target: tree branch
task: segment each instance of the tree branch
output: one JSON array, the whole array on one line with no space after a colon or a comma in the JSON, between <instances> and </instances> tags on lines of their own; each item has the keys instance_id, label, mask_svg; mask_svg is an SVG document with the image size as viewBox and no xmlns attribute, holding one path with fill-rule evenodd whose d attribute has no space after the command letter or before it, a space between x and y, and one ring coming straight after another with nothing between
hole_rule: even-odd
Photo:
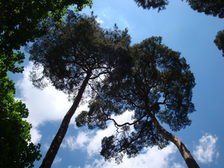
<instances>
[{"instance_id":1,"label":"tree branch","mask_svg":"<svg viewBox=\"0 0 224 168\"><path fill-rule=\"evenodd\" d=\"M141 120L148 115L146 115L146 114L141 117L133 122L132 123L126 122L122 124L118 124L115 119L111 118L110 118L105 114L107 116L107 120L109 120L113 121L114 125L116 125L118 127L122 127L128 125L130 126L135 124Z\"/></svg>"}]
</instances>

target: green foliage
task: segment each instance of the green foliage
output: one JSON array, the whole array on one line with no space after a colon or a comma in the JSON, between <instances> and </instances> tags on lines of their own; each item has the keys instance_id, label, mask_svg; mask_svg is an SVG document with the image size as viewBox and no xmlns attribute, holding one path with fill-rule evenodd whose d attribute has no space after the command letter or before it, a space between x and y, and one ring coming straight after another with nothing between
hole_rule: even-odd
<instances>
[{"instance_id":1,"label":"green foliage","mask_svg":"<svg viewBox=\"0 0 224 168\"><path fill-rule=\"evenodd\" d=\"M23 71L23 67L22 66L18 66L23 62L24 56L24 54L20 52L16 52L18 53L12 53L12 55L10 57L5 55L5 54L0 55L0 69L1 69L0 73L0 77L2 77L6 76L8 71L10 71L14 73L18 72L22 72Z\"/></svg>"},{"instance_id":2,"label":"green foliage","mask_svg":"<svg viewBox=\"0 0 224 168\"><path fill-rule=\"evenodd\" d=\"M221 31L220 31L217 33L216 38L214 41L218 48L218 49L222 51L222 55L224 56L224 30L223 30Z\"/></svg>"},{"instance_id":3,"label":"green foliage","mask_svg":"<svg viewBox=\"0 0 224 168\"><path fill-rule=\"evenodd\" d=\"M186 0L186 1L191 7L193 9L199 12L202 12L208 15L219 16L217 17L223 18L224 16L224 4L223 0ZM153 9L157 8L159 11L165 9L166 5L168 5L169 0L135 0L138 6L144 7L142 8L147 9L153 8Z\"/></svg>"},{"instance_id":4,"label":"green foliage","mask_svg":"<svg viewBox=\"0 0 224 168\"><path fill-rule=\"evenodd\" d=\"M33 0L27 0L23 1L19 0L2 0L0 3L0 22L1 20L0 29L0 97L1 101L0 126L1 137L0 142L0 147L2 155L0 157L0 167L32 167L34 161L40 158L39 147L30 142L30 131L31 125L23 120L28 117L28 112L23 103L14 99L14 93L15 91L13 82L8 79L7 74L8 71L14 72L20 72L24 69L19 66L24 58L24 54L18 51L20 47L40 36L44 34L46 30L46 18L54 18L59 26L62 18L65 13L65 9L70 5L75 4L77 10L81 10L86 4L91 5L91 0L65 0L53 1L45 0L41 1Z\"/></svg>"},{"instance_id":5,"label":"green foliage","mask_svg":"<svg viewBox=\"0 0 224 168\"><path fill-rule=\"evenodd\" d=\"M15 90L14 87L14 83L10 80L9 80L7 76L0 77L0 105L1 109L0 110L0 149L1 153L0 158L0 167L5 168L25 168L25 167L29 168L33 167L33 162L40 159L40 154L39 145L34 145L31 141L30 133L31 125L27 121L23 120L28 117L28 111L25 106L21 101L14 99L14 94ZM5 69L0 69L2 75L4 70Z\"/></svg>"},{"instance_id":6,"label":"green foliage","mask_svg":"<svg viewBox=\"0 0 224 168\"><path fill-rule=\"evenodd\" d=\"M127 47L130 42L130 38L126 31L128 30L121 31L115 26L115 30L105 30L99 27L99 25L96 21L95 16L87 16L74 13L70 11L67 15L67 18L61 26L54 26L54 23L50 26L47 34L38 39L33 45L30 51L30 59L34 64L34 68L32 74L31 73L33 84L38 87L41 88L45 86L44 79L48 79L56 88L65 92L66 93L74 95L78 89L80 84L85 78L86 74L91 73L91 79L93 80L103 74L108 74L112 68L122 68L118 65L125 61L125 56L127 52ZM39 74L38 70L40 66L43 67L43 73Z\"/></svg>"},{"instance_id":7,"label":"green foliage","mask_svg":"<svg viewBox=\"0 0 224 168\"><path fill-rule=\"evenodd\" d=\"M1 21L0 30L0 57L2 62L0 64L5 64L7 69L13 72L21 71L21 69L16 68L15 62L19 63L23 58L20 53L18 54L13 54L15 50L19 50L21 46L24 46L27 42L31 41L35 38L41 36L45 32L44 27L44 21L49 15L59 22L64 14L66 7L73 4L76 5L77 9L80 10L86 5L91 5L91 0L61 0L57 1L41 0L42 1L36 0L1 0L0 5L0 23Z\"/></svg>"},{"instance_id":8,"label":"green foliage","mask_svg":"<svg viewBox=\"0 0 224 168\"><path fill-rule=\"evenodd\" d=\"M186 1L191 7L193 9L199 12L206 13L204 14L216 16L220 18L224 18L224 1L222 0L186 0ZM147 9L153 8L153 9L157 8L158 10L159 11L165 9L166 5L168 5L168 0L135 0L138 6L144 7L142 8ZM218 48L224 52L224 44L223 35L223 31L219 31L217 35L215 41L214 41Z\"/></svg>"},{"instance_id":9,"label":"green foliage","mask_svg":"<svg viewBox=\"0 0 224 168\"><path fill-rule=\"evenodd\" d=\"M153 9L158 8L158 10L161 10L166 8L164 7L168 4L168 0L135 0L135 1L139 7L140 6L144 8L144 9L148 9L153 8Z\"/></svg>"},{"instance_id":10,"label":"green foliage","mask_svg":"<svg viewBox=\"0 0 224 168\"><path fill-rule=\"evenodd\" d=\"M197 10L195 11L206 13L204 14L210 15L217 16L221 18L224 18L224 1L222 0L185 0L188 2L192 9Z\"/></svg>"},{"instance_id":11,"label":"green foliage","mask_svg":"<svg viewBox=\"0 0 224 168\"><path fill-rule=\"evenodd\" d=\"M113 121L118 130L116 134L109 137L105 137L102 141L102 149L101 154L107 159L115 158L119 162L122 158L123 154L127 154L130 157L134 156L140 152L144 147L148 147L156 145L163 149L168 143L168 141L155 126L154 117L158 118L162 123L166 123L173 131L177 131L191 124L188 114L194 111L194 106L191 101L192 95L192 88L195 86L194 77L186 63L185 59L180 57L180 53L170 49L161 43L161 37L153 37L145 40L139 44L134 45L130 50L130 57L132 64L129 64L129 69L124 73L115 72L101 83L101 87L98 87L98 94L89 106L89 111L82 112L76 119L77 126L82 126L86 125L91 129L97 127L104 129L107 127L107 121ZM128 111L134 111L133 121L122 124L118 124L112 117Z\"/></svg>"},{"instance_id":12,"label":"green foliage","mask_svg":"<svg viewBox=\"0 0 224 168\"><path fill-rule=\"evenodd\" d=\"M47 33L43 36L35 41L30 51L30 59L34 64L34 68L31 74L31 78L34 85L39 88L46 86L45 80L47 79L54 85L56 89L60 90L74 97L75 95L73 104L63 119L59 129L53 140L47 153L42 163L41 167L50 167L56 155L62 141L65 135L71 118L74 114L78 105L87 86L90 86L90 91L95 90L96 85L100 80L101 74L105 77L109 76L114 71L119 71L125 68L124 64L127 62L128 52L128 47L130 43L130 38L126 30L122 31L115 25L114 30L106 30L101 28L93 15L89 16L77 14L69 11L66 16L65 21L59 26L53 20L49 20L50 22ZM42 68L42 73L38 70Z\"/></svg>"},{"instance_id":13,"label":"green foliage","mask_svg":"<svg viewBox=\"0 0 224 168\"><path fill-rule=\"evenodd\" d=\"M199 12L202 12L208 15L211 15L216 16L220 18L224 18L224 1L222 0L187 0L187 1L191 7L193 9ZM223 52L223 57L224 55L224 30L220 31L219 31L217 35L215 40L214 41L218 48L219 49Z\"/></svg>"}]
</instances>

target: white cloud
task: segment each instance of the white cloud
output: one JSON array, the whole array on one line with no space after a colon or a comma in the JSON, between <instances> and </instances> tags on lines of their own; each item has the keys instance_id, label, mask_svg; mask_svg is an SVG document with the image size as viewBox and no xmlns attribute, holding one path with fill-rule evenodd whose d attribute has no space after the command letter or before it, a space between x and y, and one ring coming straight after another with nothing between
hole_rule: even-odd
<instances>
[{"instance_id":1,"label":"white cloud","mask_svg":"<svg viewBox=\"0 0 224 168\"><path fill-rule=\"evenodd\" d=\"M172 168L184 168L184 166L178 163L174 163L172 166Z\"/></svg>"},{"instance_id":2,"label":"white cloud","mask_svg":"<svg viewBox=\"0 0 224 168\"><path fill-rule=\"evenodd\" d=\"M42 136L37 128L33 127L31 129L31 133L30 131L31 135L31 141L35 144L37 144L40 140Z\"/></svg>"},{"instance_id":3,"label":"white cloud","mask_svg":"<svg viewBox=\"0 0 224 168\"><path fill-rule=\"evenodd\" d=\"M120 29L128 28L130 31L131 27L131 26L128 21L127 17L123 15L119 15L119 17L113 17L115 13L114 14L114 10L109 7L106 7L106 8L99 10L101 11L96 11L97 15L101 18L97 17L97 22L101 24L104 28L108 28L109 29L113 27L115 23L117 24ZM113 22L110 21L113 20Z\"/></svg>"},{"instance_id":4,"label":"white cloud","mask_svg":"<svg viewBox=\"0 0 224 168\"><path fill-rule=\"evenodd\" d=\"M57 156L54 160L53 165L55 165L61 162L62 160L62 158L58 157Z\"/></svg>"},{"instance_id":5,"label":"white cloud","mask_svg":"<svg viewBox=\"0 0 224 168\"><path fill-rule=\"evenodd\" d=\"M80 149L84 148L87 143L90 142L90 136L87 134L89 133L79 132L77 136L78 137L72 136L70 136L66 137L64 143L62 144L62 148L67 148L73 151L73 150L78 149Z\"/></svg>"},{"instance_id":6,"label":"white cloud","mask_svg":"<svg viewBox=\"0 0 224 168\"><path fill-rule=\"evenodd\" d=\"M150 148L145 149L145 152L140 154L133 158L129 158L125 157L123 158L123 162L119 164L117 164L113 162L107 162L102 159L98 160L96 160L91 164L86 165L85 168L127 168L125 167L132 168L137 168L135 167L144 168L169 168L171 164L170 164L174 157L173 156L176 152L177 151L174 145L170 145L168 146L162 150L160 150L156 147Z\"/></svg>"},{"instance_id":7,"label":"white cloud","mask_svg":"<svg viewBox=\"0 0 224 168\"><path fill-rule=\"evenodd\" d=\"M41 145L42 149L46 152L49 148L50 146L50 144L46 143L42 144Z\"/></svg>"},{"instance_id":8,"label":"white cloud","mask_svg":"<svg viewBox=\"0 0 224 168\"><path fill-rule=\"evenodd\" d=\"M101 141L105 136L109 136L115 133L116 129L113 123L111 121L108 125L108 128L103 130L98 130L90 139L92 140L88 143L87 147L87 151L90 157L91 156L95 154L99 154L101 149ZM133 113L133 112L128 111L124 113L121 115L112 117L117 121L118 124L121 124L128 121L132 121L131 120Z\"/></svg>"},{"instance_id":9,"label":"white cloud","mask_svg":"<svg viewBox=\"0 0 224 168\"><path fill-rule=\"evenodd\" d=\"M112 135L114 133L115 129L112 124L110 124L107 129L103 130L101 130L97 131L93 137L91 137L91 142L90 140L86 147L86 149L88 153L89 156L92 156L96 154L99 154L101 149L101 141L103 137Z\"/></svg>"},{"instance_id":10,"label":"white cloud","mask_svg":"<svg viewBox=\"0 0 224 168\"><path fill-rule=\"evenodd\" d=\"M130 168L134 168L138 167L143 168L171 168L169 167L176 168L182 168L184 167L179 164L174 162L175 155L177 151L177 148L173 145L172 144L161 150L159 150L158 147L149 148L145 148L143 152L133 158L129 158L125 156L124 155L123 162L118 165L113 161L109 162L107 162L103 159L97 159L93 162L84 166L84 168L126 168L126 167ZM67 137L65 141L66 143L62 145L67 148L74 149L78 149L78 147L83 150L83 149L87 151L89 156L89 157L93 158L94 155L99 153L101 149L101 141L103 137L112 135L116 130L116 128L114 127L112 122L108 124L108 128L103 130L84 132L79 133L77 137ZM127 121L130 121L133 113L128 111L123 114L124 115L116 116L112 118L116 119L119 124L121 124Z\"/></svg>"},{"instance_id":11,"label":"white cloud","mask_svg":"<svg viewBox=\"0 0 224 168\"><path fill-rule=\"evenodd\" d=\"M103 138L103 137L112 135L116 130L116 129L111 121L108 125L108 128L103 130L93 131L79 132L77 136L70 136L66 137L64 143L62 144L62 148L68 148L69 150L82 149L86 150L88 154L90 157L96 154L99 154L101 149L101 141ZM131 120L133 113L133 112L128 111L118 116L113 116L113 118L118 122L116 123L121 124L128 121L132 121Z\"/></svg>"},{"instance_id":12,"label":"white cloud","mask_svg":"<svg viewBox=\"0 0 224 168\"><path fill-rule=\"evenodd\" d=\"M32 64L30 63L24 70L22 79L17 82L16 85L20 92L21 93L19 99L21 99L26 105L29 110L29 114L28 121L31 122L34 128L31 131L32 138L33 142L38 143L41 137L41 133L37 130L39 125L43 124L44 122L51 121L55 121L62 120L62 119L70 107L72 103L73 102L69 102L67 98L68 98L66 94L61 91L56 90L53 86L49 84L47 87L42 90L39 89L34 87L29 79L30 70L32 69ZM87 108L87 105L82 105L76 110L78 111L74 114L76 115L81 111Z\"/></svg>"},{"instance_id":13,"label":"white cloud","mask_svg":"<svg viewBox=\"0 0 224 168\"><path fill-rule=\"evenodd\" d=\"M195 150L194 149L193 153L198 161L205 164L213 162L213 161L218 155L219 154L216 149L216 144L218 139L217 137L210 134L206 134L199 139L199 143Z\"/></svg>"},{"instance_id":14,"label":"white cloud","mask_svg":"<svg viewBox=\"0 0 224 168\"><path fill-rule=\"evenodd\" d=\"M102 19L98 17L96 19L97 23L102 24L104 23Z\"/></svg>"},{"instance_id":15,"label":"white cloud","mask_svg":"<svg viewBox=\"0 0 224 168\"><path fill-rule=\"evenodd\" d=\"M82 168L80 166L76 167L78 166L74 166L70 165L66 168Z\"/></svg>"},{"instance_id":16,"label":"white cloud","mask_svg":"<svg viewBox=\"0 0 224 168\"><path fill-rule=\"evenodd\" d=\"M28 121L29 121L35 126L37 126L42 123L46 121L53 121L61 119L67 111L71 105L71 102L68 102L67 97L63 92L57 90L52 86L50 85L45 88L42 90L39 89L34 87L29 79L29 75L31 68L32 70L32 65L28 65L30 66L26 67L23 73L23 78L17 83L17 87L18 87L21 93L21 97L20 97L25 103L29 110L29 114Z\"/></svg>"},{"instance_id":17,"label":"white cloud","mask_svg":"<svg viewBox=\"0 0 224 168\"><path fill-rule=\"evenodd\" d=\"M101 140L103 137L111 135L116 130L113 127L112 122L108 127L108 128L104 130L100 130L95 132L93 131L83 132L79 132L77 136L69 136L65 138L64 143L60 146L62 146L62 148L71 150L72 151L77 149L86 150L88 154L90 157L96 154L100 154L99 153L101 149Z\"/></svg>"}]
</instances>

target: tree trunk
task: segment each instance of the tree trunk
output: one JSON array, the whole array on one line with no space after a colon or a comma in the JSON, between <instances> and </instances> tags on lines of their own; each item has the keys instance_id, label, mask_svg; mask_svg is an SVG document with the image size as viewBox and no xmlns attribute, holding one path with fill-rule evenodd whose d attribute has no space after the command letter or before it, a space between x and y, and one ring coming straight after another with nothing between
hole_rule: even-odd
<instances>
[{"instance_id":1,"label":"tree trunk","mask_svg":"<svg viewBox=\"0 0 224 168\"><path fill-rule=\"evenodd\" d=\"M41 168L50 168L52 164L60 146L63 139L67 131L70 121L76 110L82 97L82 96L87 85L91 75L91 72L89 72L85 78L82 84L74 101L72 105L64 117L56 135L53 140L44 158L40 167Z\"/></svg>"},{"instance_id":2,"label":"tree trunk","mask_svg":"<svg viewBox=\"0 0 224 168\"><path fill-rule=\"evenodd\" d=\"M149 115L151 118L156 127L160 132L163 136L169 140L174 143L180 152L188 167L189 168L200 168L199 166L193 157L190 152L184 144L180 139L169 132L162 127L156 118L157 117L155 117L150 113Z\"/></svg>"}]
</instances>

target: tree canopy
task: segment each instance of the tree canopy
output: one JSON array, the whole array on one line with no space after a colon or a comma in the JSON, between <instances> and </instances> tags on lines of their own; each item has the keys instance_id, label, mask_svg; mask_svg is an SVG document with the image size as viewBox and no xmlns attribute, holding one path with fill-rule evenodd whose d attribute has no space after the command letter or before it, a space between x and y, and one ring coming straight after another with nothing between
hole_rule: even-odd
<instances>
[{"instance_id":1,"label":"tree canopy","mask_svg":"<svg viewBox=\"0 0 224 168\"><path fill-rule=\"evenodd\" d=\"M70 11L67 16L67 18L63 24L59 27L50 26L47 34L36 40L30 51L30 59L34 64L34 68L31 74L32 80L34 85L40 88L45 87L44 78L46 78L58 89L68 94L76 94L77 88L83 80L87 73L91 73L91 79L95 79L102 74L106 74L109 72L120 63L125 62L126 53L130 42L130 38L126 30L120 31L116 25L114 30L105 30L99 27L95 16L91 16L81 15ZM43 71L40 75L38 72L39 66L43 66Z\"/></svg>"},{"instance_id":2,"label":"tree canopy","mask_svg":"<svg viewBox=\"0 0 224 168\"><path fill-rule=\"evenodd\" d=\"M165 8L165 7L168 3L168 1L166 0L135 0L135 1L139 7L140 6L144 8L144 9L148 9L152 8L154 9L158 8L158 10L166 9Z\"/></svg>"},{"instance_id":3,"label":"tree canopy","mask_svg":"<svg viewBox=\"0 0 224 168\"><path fill-rule=\"evenodd\" d=\"M192 9L197 10L195 11L206 13L204 14L216 16L220 18L224 18L224 4L223 0L185 0L188 2Z\"/></svg>"},{"instance_id":4,"label":"tree canopy","mask_svg":"<svg viewBox=\"0 0 224 168\"><path fill-rule=\"evenodd\" d=\"M220 18L224 18L224 1L222 0L186 0L186 2L190 5L192 9L206 14L207 15L211 15L216 16ZM154 9L158 9L158 11L165 9L169 2L168 0L135 0L135 1L139 7L140 6L144 8L144 9L148 9L152 8ZM223 51L224 46L223 35L223 31L219 31L214 42L218 48L219 49Z\"/></svg>"},{"instance_id":5,"label":"tree canopy","mask_svg":"<svg viewBox=\"0 0 224 168\"><path fill-rule=\"evenodd\" d=\"M220 31L217 33L216 38L214 41L218 48L218 49L222 51L222 55L224 56L224 30L223 30L221 31Z\"/></svg>"},{"instance_id":6,"label":"tree canopy","mask_svg":"<svg viewBox=\"0 0 224 168\"><path fill-rule=\"evenodd\" d=\"M191 7L193 9L199 12L202 12L208 15L219 16L217 17L223 18L224 16L224 2L221 0L185 0ZM135 1L139 7L140 6L144 8L144 9L148 9L152 8L160 10L165 9L166 5L168 5L169 1L167 0L135 0Z\"/></svg>"},{"instance_id":7,"label":"tree canopy","mask_svg":"<svg viewBox=\"0 0 224 168\"><path fill-rule=\"evenodd\" d=\"M173 142L179 149L189 167L189 160L193 162L194 167L199 167L191 155L188 150L183 151L176 141L173 135L169 133L159 124L158 120L162 123L166 123L172 131L177 131L190 125L191 121L187 115L194 111L194 106L191 101L192 95L192 88L195 86L194 77L187 64L184 58L180 58L180 53L172 50L161 43L161 37L153 37L145 40L139 44L134 45L131 49L132 64L126 74L115 74L105 79L98 91L98 96L89 104L89 111L82 112L76 119L77 126L88 125L90 129L97 127L104 129L107 127L107 121L112 121L118 129L115 135L105 137L102 141L102 147L101 154L107 159L115 158L119 162L125 153L130 157L137 155L144 147L150 147L156 145L160 148L167 146L169 141ZM134 113L132 122L127 122L119 125L112 117L128 111L133 111ZM190 157L185 159L183 153L187 153Z\"/></svg>"},{"instance_id":8,"label":"tree canopy","mask_svg":"<svg viewBox=\"0 0 224 168\"><path fill-rule=\"evenodd\" d=\"M13 81L9 80L7 75L8 71L14 72L22 72L23 68L20 65L24 58L24 54L19 51L20 47L40 36L45 32L45 27L44 20L49 16L60 22L61 18L64 14L65 9L70 5L75 4L79 10L86 5L90 5L92 0L71 0L53 1L43 0L45 1L27 0L23 1L19 0L10 0L4 1L4 0L0 2L0 54L0 97L1 101L0 105L1 109L0 118L0 146L1 150L0 163L0 167L17 167L21 168L28 167L33 167L33 162L40 159L39 145L34 145L30 140L30 131L31 125L23 119L28 118L28 111L25 106L21 101L15 99L14 96L15 90Z\"/></svg>"},{"instance_id":9,"label":"tree canopy","mask_svg":"<svg viewBox=\"0 0 224 168\"><path fill-rule=\"evenodd\" d=\"M14 84L11 80L9 80L8 76L0 77L0 108L1 106L0 113L0 147L1 151L0 160L0 167L5 168L29 168L33 167L34 161L39 160L41 155L40 154L39 145L36 145L31 142L31 137L30 133L31 125L24 119L28 117L28 111L24 103L18 100L14 100L14 95L15 91ZM5 69L0 69L1 73Z\"/></svg>"},{"instance_id":10,"label":"tree canopy","mask_svg":"<svg viewBox=\"0 0 224 168\"><path fill-rule=\"evenodd\" d=\"M65 10L68 6L73 4L77 6L77 9L82 9L86 5L91 5L91 0L70 0L54 1L44 0L40 1L36 0L27 0L23 1L19 0L9 0L5 1L0 1L0 23L1 21L0 30L0 58L1 56L0 68L2 68L4 63L6 69L15 72L21 71L21 69L16 68L16 63L18 60L18 64L23 58L23 56L21 53L17 54L16 50L19 50L21 46L24 46L27 42L31 41L35 38L41 36L45 32L44 27L44 20L49 16L53 17L55 20L60 21L65 12Z\"/></svg>"},{"instance_id":11,"label":"tree canopy","mask_svg":"<svg viewBox=\"0 0 224 168\"><path fill-rule=\"evenodd\" d=\"M81 15L70 11L67 15L65 21L59 26L55 26L54 21L49 25L47 34L36 40L33 45L30 52L30 59L34 64L34 68L31 74L31 79L36 87L41 88L45 86L44 80L47 79L52 83L55 88L64 92L72 96L73 104L63 119L60 127L42 163L41 167L50 167L65 135L71 118L75 112L82 98L84 92L87 86L91 87L90 91L94 88L101 75L107 76L116 71L123 71L128 62L127 58L128 56L128 47L130 43L130 37L128 34L127 30L122 31L115 25L114 30L107 30L100 28L95 16L91 16ZM40 67L42 67L44 71L39 72Z\"/></svg>"}]
</instances>

